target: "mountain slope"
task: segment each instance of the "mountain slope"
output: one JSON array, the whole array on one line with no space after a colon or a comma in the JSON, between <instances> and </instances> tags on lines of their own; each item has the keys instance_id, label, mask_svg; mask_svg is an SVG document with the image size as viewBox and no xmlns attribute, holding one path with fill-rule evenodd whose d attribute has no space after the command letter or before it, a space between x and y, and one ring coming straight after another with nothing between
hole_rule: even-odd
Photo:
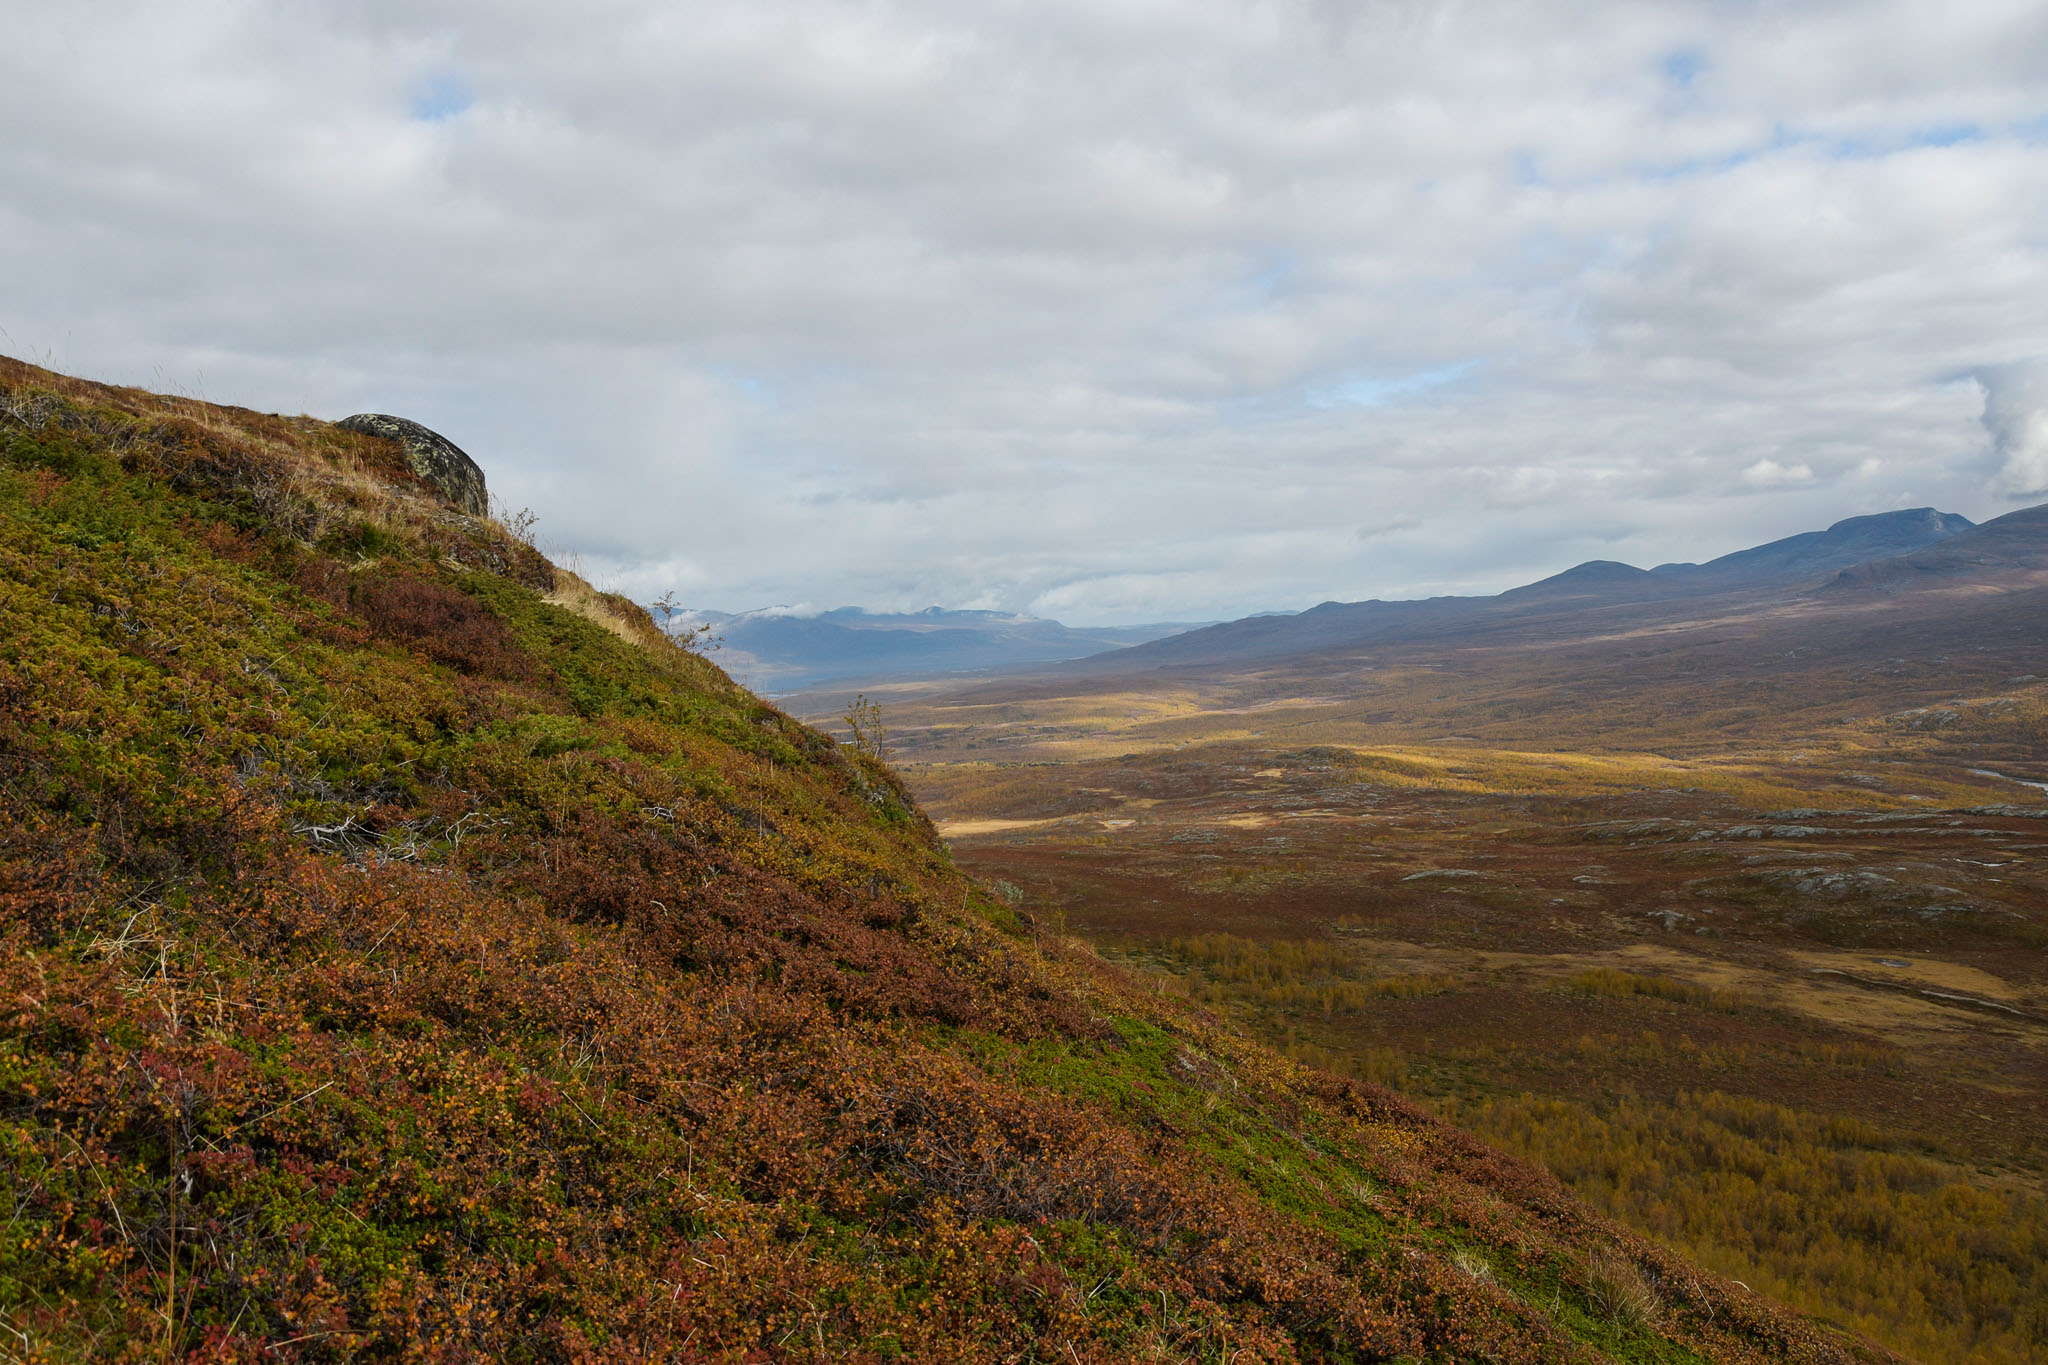
<instances>
[{"instance_id":1,"label":"mountain slope","mask_svg":"<svg viewBox=\"0 0 2048 1365\"><path fill-rule=\"evenodd\" d=\"M1806 599L1838 573L1905 574L1900 583L1923 573L1959 573L1964 550L1949 551L1950 545L1988 545L1966 519L1927 508L1844 520L1829 528L1723 556L1704 565L1674 564L1647 571L1613 561L1589 561L1546 579L1489 597L1444 597L1413 601L1328 602L1294 616L1245 618L1062 666L1062 677L1111 677L1156 670L1182 675L1215 674L1280 660L1330 656L1400 644L1459 646L1606 637L1648 629L1661 631L1735 612ZM1894 562L1921 565L1909 571L1876 568Z\"/></svg>"},{"instance_id":2,"label":"mountain slope","mask_svg":"<svg viewBox=\"0 0 2048 1365\"><path fill-rule=\"evenodd\" d=\"M1501 602L1584 600L1612 601L1668 595L1668 585L1652 573L1620 562L1600 560L1586 562L1546 579L1498 594L1495 600Z\"/></svg>"},{"instance_id":3,"label":"mountain slope","mask_svg":"<svg viewBox=\"0 0 2048 1365\"><path fill-rule=\"evenodd\" d=\"M1834 593L1873 589L1890 593L1915 590L1976 586L2010 591L2048 584L2048 504L2011 512L1922 549L1846 569L1826 586Z\"/></svg>"},{"instance_id":4,"label":"mountain slope","mask_svg":"<svg viewBox=\"0 0 2048 1365\"><path fill-rule=\"evenodd\" d=\"M1698 586L1725 586L1815 574L1912 553L1970 529L1973 524L1966 518L1927 507L1845 519L1820 532L1805 533L1720 557L1703 564L1670 564L1658 566L1653 573Z\"/></svg>"},{"instance_id":5,"label":"mountain slope","mask_svg":"<svg viewBox=\"0 0 2048 1365\"><path fill-rule=\"evenodd\" d=\"M0 1344L13 1359L356 1360L1876 1359L1877 1352L1791 1316L1593 1216L1545 1175L1494 1153L1383 1090L1296 1067L1208 1018L1154 998L1059 936L1038 931L956 870L890 770L789 719L493 524L463 515L418 480L396 445L327 425L106 388L0 361L0 1184L12 1212L0 1244Z\"/></svg>"}]
</instances>

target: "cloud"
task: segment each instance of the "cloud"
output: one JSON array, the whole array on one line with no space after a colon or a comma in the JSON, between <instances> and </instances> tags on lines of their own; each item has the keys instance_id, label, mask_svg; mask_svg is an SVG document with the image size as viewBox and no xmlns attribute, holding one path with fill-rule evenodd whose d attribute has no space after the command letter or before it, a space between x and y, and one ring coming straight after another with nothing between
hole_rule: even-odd
<instances>
[{"instance_id":1,"label":"cloud","mask_svg":"<svg viewBox=\"0 0 2048 1365\"><path fill-rule=\"evenodd\" d=\"M1769 9L1669 0L1549 10L1492 0L1433 10L1292 0L1160 0L1137 6L802 0L610 0L593 10L433 0L184 5L76 0L16 8L0 61L0 322L16 351L117 382L171 385L266 409L401 411L446 432L483 461L496 494L540 512L543 537L622 590L738 609L773 602L1049 607L1072 619L1209 618L1341 598L1500 588L1597 556L1692 560L1875 509L1902 490L1978 518L1997 492L1952 456L1981 396L1944 378L2047 349L2048 164L2039 147L2048 11L1986 0ZM2004 491L2043 484L2026 438L1996 429ZM1983 377L1985 423L2023 384ZM1401 516L1428 534L1359 534ZM1871 460L1884 478L1837 478Z\"/></svg>"},{"instance_id":2,"label":"cloud","mask_svg":"<svg viewBox=\"0 0 2048 1365\"><path fill-rule=\"evenodd\" d=\"M1420 519L1412 516L1394 516L1359 527L1356 533L1360 541L1367 541L1419 528L1423 524Z\"/></svg>"},{"instance_id":3,"label":"cloud","mask_svg":"<svg viewBox=\"0 0 2048 1365\"><path fill-rule=\"evenodd\" d=\"M2037 497L2048 493L2048 357L1979 369L1975 375L1985 394L1981 423L1991 437L1993 456L1996 462L1995 479L2001 491L2013 497Z\"/></svg>"},{"instance_id":4,"label":"cloud","mask_svg":"<svg viewBox=\"0 0 2048 1365\"><path fill-rule=\"evenodd\" d=\"M1757 460L1742 472L1742 481L1753 488L1766 489L1792 484L1811 482L1815 477L1813 469L1806 463L1785 464L1765 456Z\"/></svg>"}]
</instances>

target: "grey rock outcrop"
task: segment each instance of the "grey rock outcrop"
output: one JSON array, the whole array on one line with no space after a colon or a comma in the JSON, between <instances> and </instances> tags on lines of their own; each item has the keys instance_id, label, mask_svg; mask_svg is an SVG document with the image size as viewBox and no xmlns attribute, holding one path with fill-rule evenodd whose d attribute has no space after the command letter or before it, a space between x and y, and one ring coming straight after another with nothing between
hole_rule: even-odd
<instances>
[{"instance_id":1,"label":"grey rock outcrop","mask_svg":"<svg viewBox=\"0 0 2048 1365\"><path fill-rule=\"evenodd\" d=\"M336 424L346 429L400 442L415 473L442 493L453 504L468 515L480 517L488 513L488 496L483 472L473 459L448 439L414 421L384 414L365 413L349 416Z\"/></svg>"}]
</instances>

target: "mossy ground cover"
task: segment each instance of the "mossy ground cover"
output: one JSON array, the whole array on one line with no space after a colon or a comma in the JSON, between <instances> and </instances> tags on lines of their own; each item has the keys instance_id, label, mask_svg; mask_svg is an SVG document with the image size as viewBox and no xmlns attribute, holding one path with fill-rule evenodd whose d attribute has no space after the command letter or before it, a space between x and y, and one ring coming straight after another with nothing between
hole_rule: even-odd
<instances>
[{"instance_id":1,"label":"mossy ground cover","mask_svg":"<svg viewBox=\"0 0 2048 1365\"><path fill-rule=\"evenodd\" d=\"M889 1360L1856 1359L1876 1356L1607 1224L1553 1182L1375 1087L1305 1069L1112 969L958 871L895 775L744 692L629 605L574 582L501 527L452 513L376 441L322 425L82 384L9 363L0 370L0 1206L0 1360ZM1649 1296L1631 1308L1607 1292L1617 1274Z\"/></svg>"}]
</instances>

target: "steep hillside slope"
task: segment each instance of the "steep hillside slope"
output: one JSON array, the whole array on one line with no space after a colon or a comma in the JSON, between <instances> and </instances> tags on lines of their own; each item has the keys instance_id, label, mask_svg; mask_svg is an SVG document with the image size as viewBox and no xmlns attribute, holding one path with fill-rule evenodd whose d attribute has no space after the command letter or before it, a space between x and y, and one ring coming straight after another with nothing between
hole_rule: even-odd
<instances>
[{"instance_id":1,"label":"steep hillside slope","mask_svg":"<svg viewBox=\"0 0 2048 1365\"><path fill-rule=\"evenodd\" d=\"M91 385L0 362L0 940L0 1354L9 1359L418 1360L1850 1360L1876 1357L1591 1215L1555 1183L1375 1088L1304 1069L1150 994L961 876L889 770L790 720L491 523L463 515L419 482L395 445L334 427Z\"/></svg>"}]
</instances>

